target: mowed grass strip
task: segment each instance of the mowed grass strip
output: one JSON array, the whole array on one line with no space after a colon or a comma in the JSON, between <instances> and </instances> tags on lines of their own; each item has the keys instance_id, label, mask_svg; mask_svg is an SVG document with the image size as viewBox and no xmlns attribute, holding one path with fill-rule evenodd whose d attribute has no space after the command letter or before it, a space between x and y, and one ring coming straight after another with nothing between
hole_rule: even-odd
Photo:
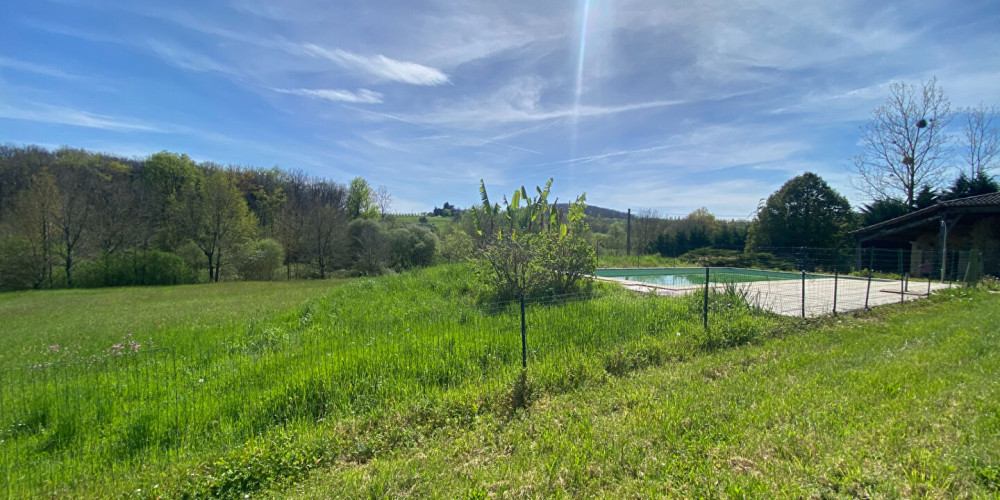
<instances>
[{"instance_id":1,"label":"mowed grass strip","mask_svg":"<svg viewBox=\"0 0 1000 500\"><path fill-rule=\"evenodd\" d=\"M385 497L499 498L570 497L642 498L659 497L839 498L858 497L997 498L1000 488L1000 295L957 289L925 303L890 306L868 317L829 319L813 324L804 332L668 364L562 394L544 394L513 418L487 414L470 425L458 426L415 439L412 445L361 464L343 463L292 489L271 492L276 497L313 498Z\"/></svg>"}]
</instances>

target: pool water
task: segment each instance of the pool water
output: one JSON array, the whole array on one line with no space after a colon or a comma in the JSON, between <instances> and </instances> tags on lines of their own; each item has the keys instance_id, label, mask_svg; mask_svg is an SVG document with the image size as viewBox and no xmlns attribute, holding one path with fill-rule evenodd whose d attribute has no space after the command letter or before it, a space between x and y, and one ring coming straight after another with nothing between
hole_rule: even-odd
<instances>
[{"instance_id":1,"label":"pool water","mask_svg":"<svg viewBox=\"0 0 1000 500\"><path fill-rule=\"evenodd\" d=\"M703 275L699 276L693 275L681 275L664 274L660 275L635 275L613 276L616 279L641 282L666 286L682 286L699 285L704 284L705 279Z\"/></svg>"},{"instance_id":2,"label":"pool water","mask_svg":"<svg viewBox=\"0 0 1000 500\"><path fill-rule=\"evenodd\" d=\"M598 269L595 275L602 277L641 282L664 286L686 286L703 285L705 281L705 268L653 268L649 269ZM781 280L801 279L801 273L732 268L711 268L709 278L711 283L734 283ZM811 275L807 279L814 279Z\"/></svg>"}]
</instances>

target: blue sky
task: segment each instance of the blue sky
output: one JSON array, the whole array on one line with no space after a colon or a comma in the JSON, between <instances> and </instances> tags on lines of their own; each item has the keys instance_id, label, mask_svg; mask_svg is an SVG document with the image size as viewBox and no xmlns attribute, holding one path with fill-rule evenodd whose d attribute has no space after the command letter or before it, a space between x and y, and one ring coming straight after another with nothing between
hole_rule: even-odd
<instances>
[{"instance_id":1,"label":"blue sky","mask_svg":"<svg viewBox=\"0 0 1000 500\"><path fill-rule=\"evenodd\" d=\"M748 217L763 199L794 175L813 170L857 204L868 201L850 187L846 166L858 151L858 128L886 96L892 81L916 82L936 76L955 107L1000 103L1000 6L996 1L928 2L674 1L670 0L588 1L374 1L262 0L144 2L14 0L0 17L0 142L65 145L140 157L165 149L220 163L297 169L343 182L359 175L391 189L394 211L425 211L446 201L465 207L475 202L480 177L495 197L525 183L532 187L554 176L554 193L565 200L585 191L591 204L620 209L654 208L664 215L683 215L703 206L721 217Z\"/></svg>"}]
</instances>

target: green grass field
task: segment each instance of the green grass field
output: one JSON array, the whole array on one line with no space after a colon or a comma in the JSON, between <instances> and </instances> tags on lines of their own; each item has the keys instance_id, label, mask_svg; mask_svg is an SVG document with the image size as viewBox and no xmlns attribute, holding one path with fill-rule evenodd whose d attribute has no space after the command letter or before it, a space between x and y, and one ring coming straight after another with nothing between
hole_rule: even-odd
<instances>
[{"instance_id":1,"label":"green grass field","mask_svg":"<svg viewBox=\"0 0 1000 500\"><path fill-rule=\"evenodd\" d=\"M35 362L50 361L61 353L86 356L103 351L131 334L139 343L152 340L153 345L176 348L205 341L215 341L204 337L279 314L288 313L306 302L319 296L342 282L334 281L294 281L290 282L236 282L200 285L13 292L0 294L0 336L4 343L4 349L0 350L0 370ZM60 346L55 352L50 346Z\"/></svg>"},{"instance_id":2,"label":"green grass field","mask_svg":"<svg viewBox=\"0 0 1000 500\"><path fill-rule=\"evenodd\" d=\"M345 284L285 283L284 295L269 288L242 289L239 300L213 286L131 290L136 294L161 293L150 311L166 319L130 319L129 289L78 292L109 295L106 309L85 301L59 317L45 317L44 310L59 310L63 291L0 297L0 322L16 318L19 330L3 330L4 340L33 331L21 311L37 311L38 340L17 339L19 349L32 349L29 362L8 356L0 389L2 468L9 497L278 497L437 496L441 497L658 496L995 496L1000 478L1000 406L995 375L1000 367L1000 301L996 294L958 289L922 303L888 307L871 315L804 321L754 314L728 296L714 297L710 330L700 327L700 299L632 295L611 284L598 284L591 295L528 305L529 371L520 378L520 319L514 306L481 307L473 302L475 289L466 266L441 267ZM101 349L119 338L121 331L101 333L125 320L135 338L154 337L155 350ZM81 336L76 317L97 339L79 354L45 353L51 342L69 343ZM275 297L295 293L301 298L284 303ZM244 305L254 301L270 305L259 310Z\"/></svg>"},{"instance_id":3,"label":"green grass field","mask_svg":"<svg viewBox=\"0 0 1000 500\"><path fill-rule=\"evenodd\" d=\"M719 497L794 498L996 497L1000 492L1000 352L1000 296L959 290L944 298L882 311L870 317L831 319L809 325L807 331L671 363L562 394L542 394L514 418L487 416L466 425L457 425L364 464L339 464L294 489L292 496L334 498L354 495L465 498L505 497L712 498Z\"/></svg>"},{"instance_id":4,"label":"green grass field","mask_svg":"<svg viewBox=\"0 0 1000 500\"><path fill-rule=\"evenodd\" d=\"M0 393L4 467L14 494L32 496L44 491L73 496L106 496L136 490L173 496L225 496L246 494L296 479L322 463L368 459L406 437L395 434L409 428L382 428L387 421L432 426L510 407L507 399L520 371L520 319L513 306L484 308L473 303L469 267L449 266L375 279L355 280L288 312L227 323L215 315L218 326L170 328L147 319L145 325L157 333L148 349L147 331L133 330L133 339L100 349L116 332L77 351L49 348L81 340L73 316L62 316L63 328L36 337L37 344L22 361L8 363ZM540 390L555 393L664 360L691 355L701 343L757 337L779 320L753 316L738 308L720 310L720 317L731 317L727 327L709 335L699 331L698 305L694 302L635 296L612 286L600 286L589 300L529 305L532 384ZM227 296L213 297L214 288L187 287L174 295L178 311L157 314L182 318L196 305L217 311L232 304ZM84 323L100 318L105 326L131 314L127 307L109 307L102 312L79 311ZM29 296L36 310L57 310L64 295L56 293ZM241 300L254 301L250 292Z\"/></svg>"},{"instance_id":5,"label":"green grass field","mask_svg":"<svg viewBox=\"0 0 1000 500\"><path fill-rule=\"evenodd\" d=\"M413 216L395 216L396 221L404 223L427 225L440 230L452 224L454 219L450 217L432 216L426 216L427 223L420 222L421 216L415 215Z\"/></svg>"}]
</instances>

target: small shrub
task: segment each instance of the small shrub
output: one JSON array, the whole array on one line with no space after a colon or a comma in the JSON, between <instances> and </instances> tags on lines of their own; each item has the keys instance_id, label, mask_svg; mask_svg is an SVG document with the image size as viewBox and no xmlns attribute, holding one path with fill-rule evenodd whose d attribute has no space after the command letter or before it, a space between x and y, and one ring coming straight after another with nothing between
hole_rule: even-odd
<instances>
[{"instance_id":1,"label":"small shrub","mask_svg":"<svg viewBox=\"0 0 1000 500\"><path fill-rule=\"evenodd\" d=\"M269 281L275 279L276 270L281 267L284 260L284 249L280 243L272 239L265 239L253 243L238 263L239 274L246 280L263 281Z\"/></svg>"},{"instance_id":2,"label":"small shrub","mask_svg":"<svg viewBox=\"0 0 1000 500\"><path fill-rule=\"evenodd\" d=\"M680 256L679 260L691 263L701 267L731 267L765 269L784 270L794 270L794 265L770 253L762 252L741 252L734 250L717 249L709 247L706 247L690 251Z\"/></svg>"},{"instance_id":3,"label":"small shrub","mask_svg":"<svg viewBox=\"0 0 1000 500\"><path fill-rule=\"evenodd\" d=\"M453 231L442 238L440 252L441 257L445 262L454 263L463 262L474 256L475 240L463 231Z\"/></svg>"}]
</instances>

